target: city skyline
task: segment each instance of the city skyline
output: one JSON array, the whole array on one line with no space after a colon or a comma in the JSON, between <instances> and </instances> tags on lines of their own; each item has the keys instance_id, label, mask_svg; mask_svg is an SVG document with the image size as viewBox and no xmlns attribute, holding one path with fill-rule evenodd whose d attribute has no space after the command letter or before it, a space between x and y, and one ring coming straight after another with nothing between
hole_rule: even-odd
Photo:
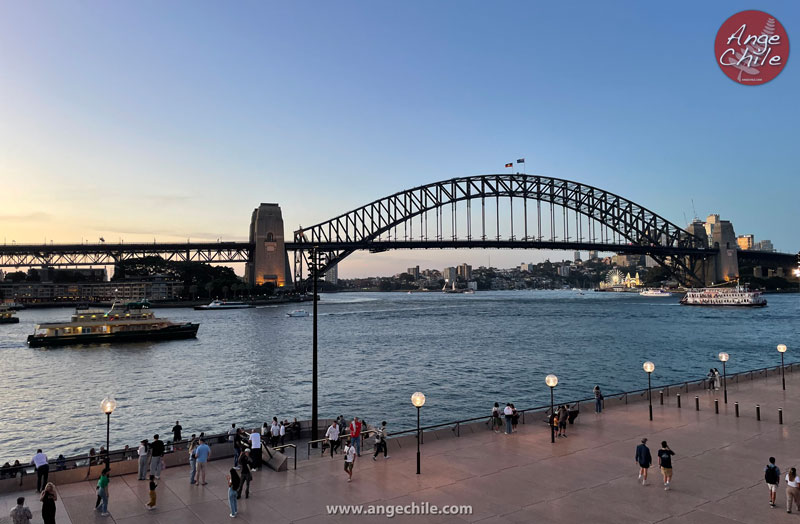
<instances>
[{"instance_id":1,"label":"city skyline","mask_svg":"<svg viewBox=\"0 0 800 524\"><path fill-rule=\"evenodd\" d=\"M278 202L283 209L286 234L403 189L456 176L508 172L503 164L526 157L525 171L590 184L624 196L679 224L716 212L735 225L736 234L771 240L778 251L796 252L794 196L800 194L792 132L799 113L794 98L799 78L791 60L779 77L764 86L742 86L727 79L714 62L713 39L723 21L746 4L691 5L692 16L675 16L675 6L584 4L579 11L567 13L552 6L444 2L431 6L349 4L335 7L318 2L300 5L151 3L75 7L56 4L5 4L0 10L0 62L9 73L0 90L0 125L0 217L5 242L72 242L103 237L109 241L246 240L250 211L261 202ZM389 273L391 267L445 267L453 253L428 251L352 255L340 267L341 278ZM506 265L569 256L569 252L468 251L458 258L473 265ZM779 18L791 37L800 20L800 9L788 2L763 2L757 7Z\"/></svg>"}]
</instances>

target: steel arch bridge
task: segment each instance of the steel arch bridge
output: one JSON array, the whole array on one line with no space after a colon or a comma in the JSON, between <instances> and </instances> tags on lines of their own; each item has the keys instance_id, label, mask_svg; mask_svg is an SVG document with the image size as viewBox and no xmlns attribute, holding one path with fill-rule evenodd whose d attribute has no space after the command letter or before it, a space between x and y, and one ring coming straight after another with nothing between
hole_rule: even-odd
<instances>
[{"instance_id":1,"label":"steel arch bridge","mask_svg":"<svg viewBox=\"0 0 800 524\"><path fill-rule=\"evenodd\" d=\"M326 221L294 232L294 242L286 244L287 249L295 252L295 281L298 286L304 284L303 271L322 273L357 250L379 252L391 249L465 248L558 249L592 250L647 254L661 265L670 269L683 283L702 282L704 277L697 274L699 262L717 253L705 241L645 207L603 189L572 181L536 175L514 174L490 174L456 178L415 187L380 199Z\"/></svg>"}]
</instances>

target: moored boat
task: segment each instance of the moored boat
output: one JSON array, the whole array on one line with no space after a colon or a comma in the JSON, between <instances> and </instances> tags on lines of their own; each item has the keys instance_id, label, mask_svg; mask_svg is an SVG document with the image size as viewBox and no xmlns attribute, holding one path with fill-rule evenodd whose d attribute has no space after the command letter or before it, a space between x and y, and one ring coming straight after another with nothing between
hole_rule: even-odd
<instances>
[{"instance_id":1,"label":"moored boat","mask_svg":"<svg viewBox=\"0 0 800 524\"><path fill-rule=\"evenodd\" d=\"M640 296L651 297L669 297L673 294L662 289L647 289L640 292Z\"/></svg>"},{"instance_id":2,"label":"moored boat","mask_svg":"<svg viewBox=\"0 0 800 524\"><path fill-rule=\"evenodd\" d=\"M767 301L759 291L750 291L745 287L737 285L735 288L713 288L689 289L679 303L683 305L704 306L737 307L763 307L767 305Z\"/></svg>"},{"instance_id":3,"label":"moored boat","mask_svg":"<svg viewBox=\"0 0 800 524\"><path fill-rule=\"evenodd\" d=\"M124 305L115 303L109 311L86 309L77 309L69 322L53 323L45 323L37 325L34 334L28 336L27 340L29 347L61 346L66 345L169 340L195 338L200 324L195 323L174 323L168 320L155 317L146 301L129 303Z\"/></svg>"},{"instance_id":4,"label":"moored boat","mask_svg":"<svg viewBox=\"0 0 800 524\"><path fill-rule=\"evenodd\" d=\"M295 310L291 312L286 313L288 317L308 317L309 313L304 310Z\"/></svg>"},{"instance_id":5,"label":"moored boat","mask_svg":"<svg viewBox=\"0 0 800 524\"><path fill-rule=\"evenodd\" d=\"M213 300L210 304L197 306L194 307L195 310L209 310L232 309L238 309L253 308L254 306L250 304L243 302L239 302L220 300Z\"/></svg>"}]
</instances>

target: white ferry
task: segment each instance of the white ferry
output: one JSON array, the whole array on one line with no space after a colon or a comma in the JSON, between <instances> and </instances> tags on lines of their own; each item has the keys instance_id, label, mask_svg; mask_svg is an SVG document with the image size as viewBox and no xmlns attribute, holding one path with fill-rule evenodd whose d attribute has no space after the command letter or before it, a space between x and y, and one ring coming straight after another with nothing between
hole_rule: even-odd
<instances>
[{"instance_id":1,"label":"white ferry","mask_svg":"<svg viewBox=\"0 0 800 524\"><path fill-rule=\"evenodd\" d=\"M746 288L738 285L734 288L712 288L692 289L688 290L685 296L681 299L680 303L684 305L707 306L738 307L763 307L767 305L767 301L759 291L750 291Z\"/></svg>"},{"instance_id":2,"label":"white ferry","mask_svg":"<svg viewBox=\"0 0 800 524\"><path fill-rule=\"evenodd\" d=\"M671 297L673 294L662 289L647 289L640 292L640 296L651 297Z\"/></svg>"},{"instance_id":3,"label":"white ferry","mask_svg":"<svg viewBox=\"0 0 800 524\"><path fill-rule=\"evenodd\" d=\"M238 309L251 308L255 306L243 302L239 302L220 300L213 300L210 304L197 306L194 307L195 310L209 310L232 309Z\"/></svg>"},{"instance_id":4,"label":"white ferry","mask_svg":"<svg viewBox=\"0 0 800 524\"><path fill-rule=\"evenodd\" d=\"M129 342L149 340L167 340L195 338L200 324L194 323L177 324L168 320L155 317L146 301L129 303L124 305L115 302L110 311L83 309L76 309L69 322L37 324L34 334L27 337L28 346L34 347L121 342Z\"/></svg>"}]
</instances>

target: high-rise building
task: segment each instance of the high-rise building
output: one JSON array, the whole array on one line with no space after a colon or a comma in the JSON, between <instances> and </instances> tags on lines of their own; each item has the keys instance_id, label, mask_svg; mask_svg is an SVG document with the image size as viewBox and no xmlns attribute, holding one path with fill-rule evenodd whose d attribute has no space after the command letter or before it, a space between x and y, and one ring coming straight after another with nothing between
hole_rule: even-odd
<instances>
[{"instance_id":1,"label":"high-rise building","mask_svg":"<svg viewBox=\"0 0 800 524\"><path fill-rule=\"evenodd\" d=\"M740 250L748 250L753 249L754 243L754 235L738 235L737 238L737 245Z\"/></svg>"},{"instance_id":2,"label":"high-rise building","mask_svg":"<svg viewBox=\"0 0 800 524\"><path fill-rule=\"evenodd\" d=\"M324 275L325 281L335 285L338 284L338 264L335 264L327 270Z\"/></svg>"},{"instance_id":3,"label":"high-rise building","mask_svg":"<svg viewBox=\"0 0 800 524\"><path fill-rule=\"evenodd\" d=\"M246 280L251 286L272 283L277 287L291 286L292 282L288 257L285 247L282 214L279 204L263 203L252 212L249 240L254 246L251 261L246 264L245 273Z\"/></svg>"},{"instance_id":4,"label":"high-rise building","mask_svg":"<svg viewBox=\"0 0 800 524\"><path fill-rule=\"evenodd\" d=\"M533 272L534 266L534 264L530 263L521 263L520 266L520 271L531 272Z\"/></svg>"},{"instance_id":5,"label":"high-rise building","mask_svg":"<svg viewBox=\"0 0 800 524\"><path fill-rule=\"evenodd\" d=\"M407 273L412 276L415 280L419 279L420 275L420 270L419 266L414 266L416 267L411 267L407 269Z\"/></svg>"},{"instance_id":6,"label":"high-rise building","mask_svg":"<svg viewBox=\"0 0 800 524\"><path fill-rule=\"evenodd\" d=\"M472 266L464 263L457 266L457 275L463 279L467 281L472 280Z\"/></svg>"},{"instance_id":7,"label":"high-rise building","mask_svg":"<svg viewBox=\"0 0 800 524\"><path fill-rule=\"evenodd\" d=\"M574 254L573 261L576 262L576 263L581 261L580 251L574 251Z\"/></svg>"},{"instance_id":8,"label":"high-rise building","mask_svg":"<svg viewBox=\"0 0 800 524\"><path fill-rule=\"evenodd\" d=\"M590 260L596 260L598 257L598 251L594 250L590 250L588 254L589 261Z\"/></svg>"},{"instance_id":9,"label":"high-rise building","mask_svg":"<svg viewBox=\"0 0 800 524\"><path fill-rule=\"evenodd\" d=\"M774 252L775 250L773 244L770 240L763 240L754 244L754 250L770 252Z\"/></svg>"},{"instance_id":10,"label":"high-rise building","mask_svg":"<svg viewBox=\"0 0 800 524\"><path fill-rule=\"evenodd\" d=\"M458 273L456 267L446 267L442 272L442 278L447 282L455 282L457 278Z\"/></svg>"}]
</instances>

